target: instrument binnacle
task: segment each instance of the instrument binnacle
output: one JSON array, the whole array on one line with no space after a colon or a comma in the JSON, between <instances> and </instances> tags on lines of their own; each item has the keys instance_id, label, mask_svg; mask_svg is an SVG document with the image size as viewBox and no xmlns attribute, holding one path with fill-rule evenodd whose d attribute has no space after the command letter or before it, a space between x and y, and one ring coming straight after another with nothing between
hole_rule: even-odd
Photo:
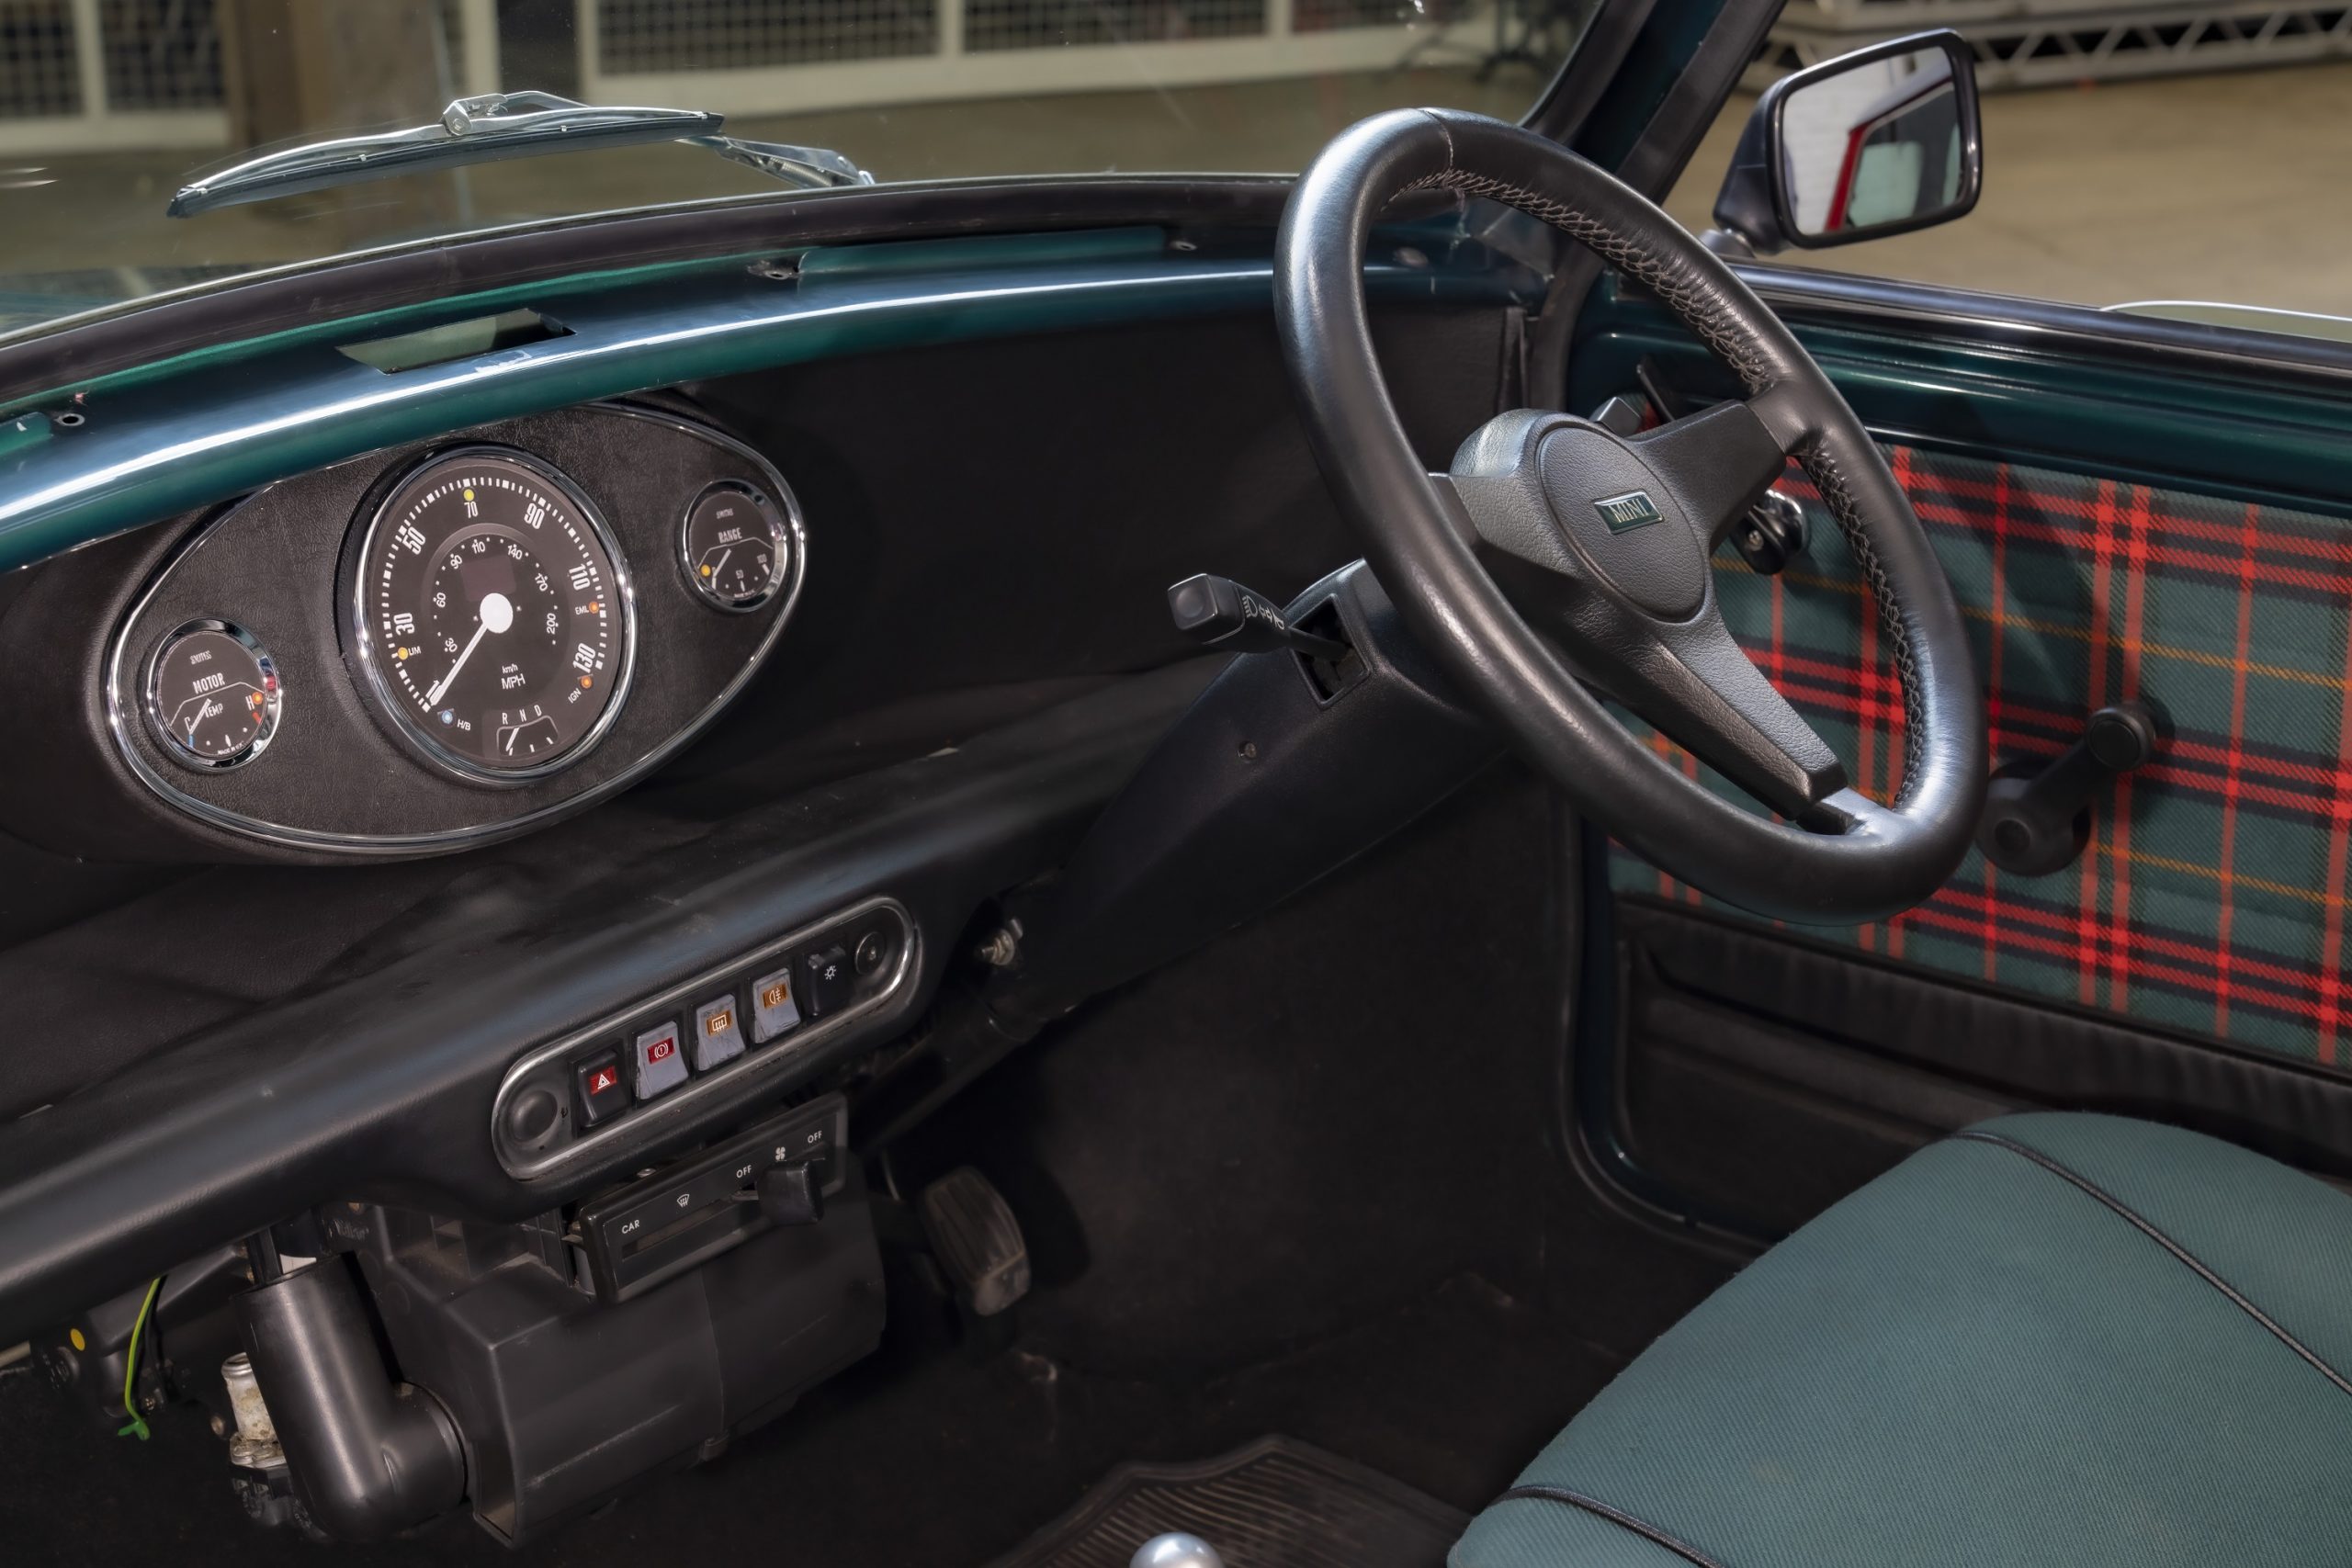
<instances>
[{"instance_id":1,"label":"instrument binnacle","mask_svg":"<svg viewBox=\"0 0 2352 1568\"><path fill-rule=\"evenodd\" d=\"M175 533L117 547L139 555L88 620L107 640L96 718L130 784L170 814L153 852L175 852L191 823L219 853L226 835L270 858L432 855L527 830L608 797L676 753L741 691L775 646L798 598L809 547L797 496L763 453L723 432L665 409L590 403L275 481Z\"/></svg>"}]
</instances>

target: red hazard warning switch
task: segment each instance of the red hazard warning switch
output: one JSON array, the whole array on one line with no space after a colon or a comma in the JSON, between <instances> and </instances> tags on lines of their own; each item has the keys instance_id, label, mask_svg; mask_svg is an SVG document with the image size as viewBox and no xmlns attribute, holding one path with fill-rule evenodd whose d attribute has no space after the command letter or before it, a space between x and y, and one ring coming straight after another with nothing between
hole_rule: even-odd
<instances>
[{"instance_id":1,"label":"red hazard warning switch","mask_svg":"<svg viewBox=\"0 0 2352 1568\"><path fill-rule=\"evenodd\" d=\"M581 1062L576 1066L576 1082L582 1125L594 1126L627 1107L631 1097L625 1082L618 1053L608 1051Z\"/></svg>"}]
</instances>

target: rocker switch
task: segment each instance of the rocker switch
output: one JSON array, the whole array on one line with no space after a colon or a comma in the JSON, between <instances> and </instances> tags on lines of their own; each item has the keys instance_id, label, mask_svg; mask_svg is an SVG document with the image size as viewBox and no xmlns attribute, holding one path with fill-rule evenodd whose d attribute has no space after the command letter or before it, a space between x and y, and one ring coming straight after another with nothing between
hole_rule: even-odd
<instances>
[{"instance_id":1,"label":"rocker switch","mask_svg":"<svg viewBox=\"0 0 2352 1568\"><path fill-rule=\"evenodd\" d=\"M763 1213L772 1224L781 1226L809 1224L820 1220L823 1214L822 1179L814 1164L807 1162L768 1169L759 1176L756 1188L757 1201Z\"/></svg>"},{"instance_id":2,"label":"rocker switch","mask_svg":"<svg viewBox=\"0 0 2352 1568\"><path fill-rule=\"evenodd\" d=\"M576 1091L582 1125L594 1126L628 1107L631 1094L623 1076L619 1053L607 1050L575 1065L574 1071Z\"/></svg>"},{"instance_id":3,"label":"rocker switch","mask_svg":"<svg viewBox=\"0 0 2352 1568\"><path fill-rule=\"evenodd\" d=\"M820 1018L847 1006L854 993L855 975L846 945L835 943L806 954L802 960L801 1001L810 1017Z\"/></svg>"}]
</instances>

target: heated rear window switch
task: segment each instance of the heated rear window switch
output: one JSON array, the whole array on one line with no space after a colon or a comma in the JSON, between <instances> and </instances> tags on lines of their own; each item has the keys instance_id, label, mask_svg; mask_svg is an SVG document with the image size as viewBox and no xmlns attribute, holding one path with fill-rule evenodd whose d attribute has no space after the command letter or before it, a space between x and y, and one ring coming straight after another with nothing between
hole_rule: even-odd
<instances>
[{"instance_id":1,"label":"heated rear window switch","mask_svg":"<svg viewBox=\"0 0 2352 1568\"><path fill-rule=\"evenodd\" d=\"M729 994L703 1003L696 1009L691 1062L695 1072L707 1072L741 1055L745 1047L734 997Z\"/></svg>"}]
</instances>

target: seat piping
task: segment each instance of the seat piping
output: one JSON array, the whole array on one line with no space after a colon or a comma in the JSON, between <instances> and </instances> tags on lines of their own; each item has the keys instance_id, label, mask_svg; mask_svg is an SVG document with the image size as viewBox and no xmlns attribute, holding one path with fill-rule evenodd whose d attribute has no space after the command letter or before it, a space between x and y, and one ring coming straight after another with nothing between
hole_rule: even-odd
<instances>
[{"instance_id":1,"label":"seat piping","mask_svg":"<svg viewBox=\"0 0 2352 1568\"><path fill-rule=\"evenodd\" d=\"M2019 1156L2064 1180L2108 1208L2163 1247L2346 1394L2352 1394L2352 1382L2191 1252L2110 1192L2056 1159L2026 1144L1998 1134L1972 1130L1952 1134L1953 1141L1971 1141L2004 1149Z\"/></svg>"},{"instance_id":2,"label":"seat piping","mask_svg":"<svg viewBox=\"0 0 2352 1568\"><path fill-rule=\"evenodd\" d=\"M1547 1501L1584 1510L1624 1529L1679 1556L1698 1568L1724 1568L1716 1560L1647 1522L1595 1498L1566 1488L1542 1484L1521 1484L1505 1491L1494 1500L1496 1504L1521 1499Z\"/></svg>"}]
</instances>

